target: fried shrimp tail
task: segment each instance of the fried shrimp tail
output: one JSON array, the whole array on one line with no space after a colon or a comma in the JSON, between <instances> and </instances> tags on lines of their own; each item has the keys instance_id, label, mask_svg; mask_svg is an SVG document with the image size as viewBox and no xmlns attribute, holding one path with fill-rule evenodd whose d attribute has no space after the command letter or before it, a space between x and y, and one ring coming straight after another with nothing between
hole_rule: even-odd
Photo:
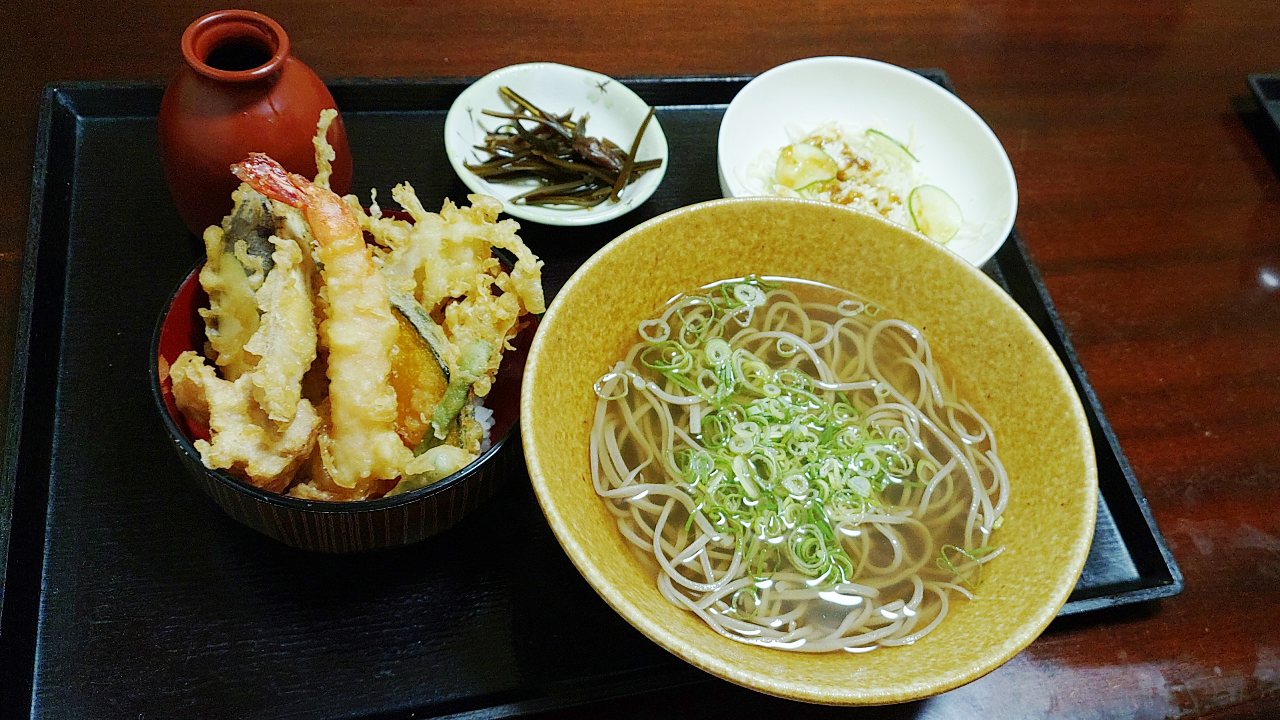
<instances>
[{"instance_id":1,"label":"fried shrimp tail","mask_svg":"<svg viewBox=\"0 0 1280 720\"><path fill-rule=\"evenodd\" d=\"M334 482L340 487L373 491L379 481L398 477L413 454L396 433L397 396L389 380L399 324L392 312L387 290L365 242L360 225L349 207L335 193L298 175L291 174L270 157L256 153L232 168L233 173L264 196L301 210L314 238L321 267L321 278L327 302L326 316L320 327L320 337L328 351L330 417L329 436L319 438L325 469Z\"/></svg>"},{"instance_id":2,"label":"fried shrimp tail","mask_svg":"<svg viewBox=\"0 0 1280 720\"><path fill-rule=\"evenodd\" d=\"M243 182L248 184L260 193L270 198L301 209L306 203L306 193L303 189L312 185L306 178L288 172L277 162L264 153L250 153L247 158L231 167L232 173Z\"/></svg>"}]
</instances>

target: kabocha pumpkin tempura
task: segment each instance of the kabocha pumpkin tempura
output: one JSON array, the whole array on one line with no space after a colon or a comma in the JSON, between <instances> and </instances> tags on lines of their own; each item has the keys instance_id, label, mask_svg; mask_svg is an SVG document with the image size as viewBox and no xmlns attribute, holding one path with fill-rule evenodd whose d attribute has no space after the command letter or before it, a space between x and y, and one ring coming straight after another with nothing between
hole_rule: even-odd
<instances>
[{"instance_id":1,"label":"kabocha pumpkin tempura","mask_svg":"<svg viewBox=\"0 0 1280 720\"><path fill-rule=\"evenodd\" d=\"M317 500L361 500L408 491L434 482L470 464L486 446L490 413L482 406L503 357L525 316L545 310L538 260L520 240L514 220L496 220L502 205L494 198L472 194L470 207L458 207L446 199L439 214L426 211L407 182L391 192L413 221L383 216L376 203L367 212L353 195L342 199L328 188L328 163L332 152L323 137L336 112L322 113L316 138L318 174L314 181L287 172L270 157L255 153L232 168L243 183L235 193L232 214L204 233L207 261L199 276L211 304L200 312L206 324L206 355L185 351L170 368L175 401L188 420L209 430L209 438L194 441L206 467L226 470L261 488ZM509 271L492 253L500 247L517 257Z\"/></svg>"}]
</instances>

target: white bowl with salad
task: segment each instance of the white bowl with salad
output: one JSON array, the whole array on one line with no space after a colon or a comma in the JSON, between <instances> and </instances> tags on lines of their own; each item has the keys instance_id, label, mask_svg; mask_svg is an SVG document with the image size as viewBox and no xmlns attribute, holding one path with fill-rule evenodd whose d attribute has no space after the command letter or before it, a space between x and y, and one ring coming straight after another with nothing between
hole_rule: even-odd
<instances>
[{"instance_id":1,"label":"white bowl with salad","mask_svg":"<svg viewBox=\"0 0 1280 720\"><path fill-rule=\"evenodd\" d=\"M978 267L987 262L1011 233L1017 209L1016 181L1006 151L987 124L954 94L915 72L879 61L852 57L816 57L786 63L761 74L746 85L729 105L720 125L718 152L720 185L725 197L776 195L826 201L880 216L927 236Z\"/></svg>"}]
</instances>

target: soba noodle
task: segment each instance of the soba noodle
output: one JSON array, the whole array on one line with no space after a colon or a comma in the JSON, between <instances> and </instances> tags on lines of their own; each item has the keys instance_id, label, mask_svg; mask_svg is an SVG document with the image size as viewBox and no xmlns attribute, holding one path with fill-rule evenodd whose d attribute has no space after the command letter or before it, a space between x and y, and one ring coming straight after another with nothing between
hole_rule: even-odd
<instances>
[{"instance_id":1,"label":"soba noodle","mask_svg":"<svg viewBox=\"0 0 1280 720\"><path fill-rule=\"evenodd\" d=\"M669 601L694 613L719 633L738 641L803 652L862 651L914 642L938 626L956 596L971 598L983 565L1001 552L992 539L1008 499L1008 483L989 424L946 385L922 333L903 321L883 316L878 307L839 289L806 281L751 277L720 282L671 301L657 317L639 323L640 340L595 385L598 400L590 447L593 482L626 539L654 563L657 586Z\"/></svg>"}]
</instances>

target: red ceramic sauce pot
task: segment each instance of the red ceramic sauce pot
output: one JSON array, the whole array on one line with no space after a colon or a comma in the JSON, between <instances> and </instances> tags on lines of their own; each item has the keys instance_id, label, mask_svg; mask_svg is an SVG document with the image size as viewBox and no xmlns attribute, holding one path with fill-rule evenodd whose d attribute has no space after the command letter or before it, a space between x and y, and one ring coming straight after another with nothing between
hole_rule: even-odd
<instances>
[{"instance_id":1,"label":"red ceramic sauce pot","mask_svg":"<svg viewBox=\"0 0 1280 720\"><path fill-rule=\"evenodd\" d=\"M159 142L166 179L183 222L198 237L208 225L218 224L233 206L230 194L239 184L229 168L252 152L265 152L289 170L310 178L316 174L313 139L320 110L337 107L327 87L309 67L291 55L289 38L281 26L266 15L246 10L221 10L204 15L191 24L182 35L181 47L185 65L166 88L159 115ZM340 195L350 191L352 164L345 131L340 115L332 124L326 137L336 152L330 185Z\"/></svg>"}]
</instances>

